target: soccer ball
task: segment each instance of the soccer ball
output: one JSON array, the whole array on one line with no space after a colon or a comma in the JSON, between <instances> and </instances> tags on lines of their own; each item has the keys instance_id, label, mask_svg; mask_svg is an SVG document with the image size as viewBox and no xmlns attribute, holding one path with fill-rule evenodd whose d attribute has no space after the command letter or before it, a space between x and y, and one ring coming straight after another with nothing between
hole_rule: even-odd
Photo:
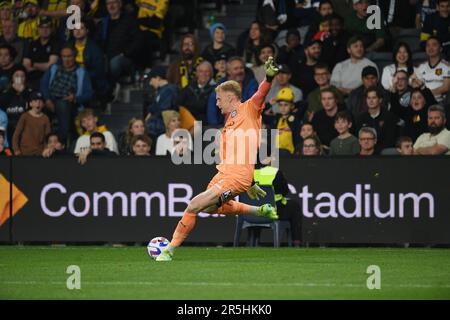
<instances>
[{"instance_id":1,"label":"soccer ball","mask_svg":"<svg viewBox=\"0 0 450 320\"><path fill-rule=\"evenodd\" d=\"M155 237L149 242L147 246L147 250L149 255L152 259L156 259L161 253L164 249L164 248L168 246L169 242L169 240L164 237Z\"/></svg>"}]
</instances>

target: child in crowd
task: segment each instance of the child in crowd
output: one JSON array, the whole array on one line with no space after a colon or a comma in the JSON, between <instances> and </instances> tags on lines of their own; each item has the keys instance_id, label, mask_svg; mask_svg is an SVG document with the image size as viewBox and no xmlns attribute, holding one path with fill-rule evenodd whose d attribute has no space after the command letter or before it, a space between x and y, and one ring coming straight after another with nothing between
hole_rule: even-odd
<instances>
[{"instance_id":1,"label":"child in crowd","mask_svg":"<svg viewBox=\"0 0 450 320\"><path fill-rule=\"evenodd\" d=\"M347 111L342 111L337 113L335 120L335 128L339 135L339 136L333 139L330 144L330 155L355 155L360 152L360 148L358 140L355 136L350 133L350 129L352 126L352 119L350 115Z\"/></svg>"}]
</instances>

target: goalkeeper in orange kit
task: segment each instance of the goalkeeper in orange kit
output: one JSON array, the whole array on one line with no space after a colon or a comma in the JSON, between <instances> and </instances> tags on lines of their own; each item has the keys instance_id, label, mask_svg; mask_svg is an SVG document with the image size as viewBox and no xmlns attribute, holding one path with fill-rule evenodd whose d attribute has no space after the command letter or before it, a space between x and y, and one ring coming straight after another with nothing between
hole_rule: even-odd
<instances>
[{"instance_id":1,"label":"goalkeeper in orange kit","mask_svg":"<svg viewBox=\"0 0 450 320\"><path fill-rule=\"evenodd\" d=\"M217 94L217 105L226 119L221 135L220 152L221 163L217 166L218 172L209 184L207 190L198 195L191 200L176 228L171 241L167 248L157 257L156 261L171 261L176 247L180 246L195 226L197 214L201 212L224 214L251 214L278 220L276 208L268 204L257 207L238 202L232 199L241 193L246 192L253 199L266 196L266 194L258 185L253 183L253 174L259 143L259 139L265 98L271 87L271 82L278 72L278 68L274 64L273 58L271 56L265 64L266 78L260 85L257 92L247 101L241 104L242 93L240 85L234 81L227 81L221 84L215 89ZM245 143L250 140L249 144Z\"/></svg>"}]
</instances>

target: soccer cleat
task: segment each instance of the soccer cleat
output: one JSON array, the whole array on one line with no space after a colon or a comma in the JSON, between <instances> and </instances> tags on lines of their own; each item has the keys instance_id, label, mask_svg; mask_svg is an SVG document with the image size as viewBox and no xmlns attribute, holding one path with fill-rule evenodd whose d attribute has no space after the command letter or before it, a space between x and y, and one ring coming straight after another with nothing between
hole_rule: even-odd
<instances>
[{"instance_id":1,"label":"soccer cleat","mask_svg":"<svg viewBox=\"0 0 450 320\"><path fill-rule=\"evenodd\" d=\"M277 211L275 207L274 207L270 204L264 204L257 209L257 215L261 217L265 217L270 219L275 220L279 219L279 216L277 215Z\"/></svg>"},{"instance_id":2,"label":"soccer cleat","mask_svg":"<svg viewBox=\"0 0 450 320\"><path fill-rule=\"evenodd\" d=\"M169 250L165 249L167 250L162 251L160 255L156 257L155 261L172 261L173 254Z\"/></svg>"}]
</instances>

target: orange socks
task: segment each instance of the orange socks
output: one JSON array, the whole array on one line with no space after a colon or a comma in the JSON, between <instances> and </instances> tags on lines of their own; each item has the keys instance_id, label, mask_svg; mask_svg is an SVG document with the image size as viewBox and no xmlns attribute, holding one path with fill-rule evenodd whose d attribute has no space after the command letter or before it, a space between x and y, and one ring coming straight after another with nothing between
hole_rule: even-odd
<instances>
[{"instance_id":1,"label":"orange socks","mask_svg":"<svg viewBox=\"0 0 450 320\"><path fill-rule=\"evenodd\" d=\"M182 218L179 222L175 230L173 235L172 240L170 243L171 247L178 247L182 244L189 234L194 227L196 222L197 215L192 213L184 212L184 214Z\"/></svg>"},{"instance_id":2,"label":"orange socks","mask_svg":"<svg viewBox=\"0 0 450 320\"><path fill-rule=\"evenodd\" d=\"M237 214L252 214L256 213L256 208L252 206L239 202L232 200L231 200L222 205L218 210L218 214L230 215Z\"/></svg>"}]
</instances>

